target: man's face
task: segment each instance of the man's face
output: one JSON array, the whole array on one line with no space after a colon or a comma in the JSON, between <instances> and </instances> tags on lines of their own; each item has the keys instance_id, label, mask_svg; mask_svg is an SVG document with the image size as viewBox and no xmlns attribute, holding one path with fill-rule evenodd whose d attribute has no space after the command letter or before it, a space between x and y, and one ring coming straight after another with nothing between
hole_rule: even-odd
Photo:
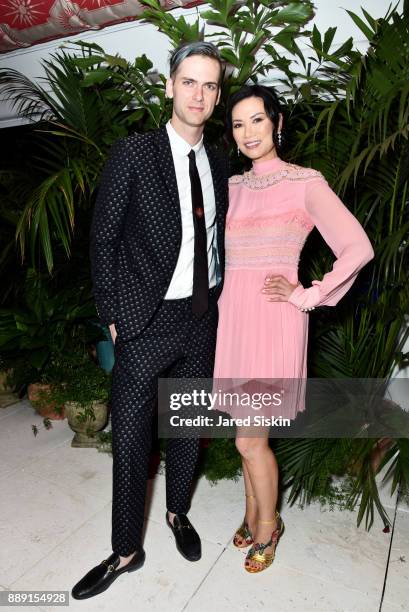
<instances>
[{"instance_id":1,"label":"man's face","mask_svg":"<svg viewBox=\"0 0 409 612\"><path fill-rule=\"evenodd\" d=\"M212 114L215 106L219 102L220 96L219 80L220 74L220 67L218 61L202 55L194 55L184 59L179 66L173 78L168 79L166 85L166 93L168 97L173 98L173 114L172 119L186 126L202 127Z\"/></svg>"}]
</instances>

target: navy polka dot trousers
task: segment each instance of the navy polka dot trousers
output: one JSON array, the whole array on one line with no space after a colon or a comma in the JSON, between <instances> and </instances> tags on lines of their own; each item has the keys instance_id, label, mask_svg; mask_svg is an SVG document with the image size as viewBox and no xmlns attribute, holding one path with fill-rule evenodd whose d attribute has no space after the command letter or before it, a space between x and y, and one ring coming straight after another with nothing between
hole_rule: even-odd
<instances>
[{"instance_id":1,"label":"navy polka dot trousers","mask_svg":"<svg viewBox=\"0 0 409 612\"><path fill-rule=\"evenodd\" d=\"M209 310L200 320L192 313L191 298L162 301L150 323L137 337L124 341L118 335L115 344L115 363L113 371L112 404L111 413L113 469L112 529L112 550L122 556L128 556L141 546L146 490L151 442L152 421L156 407L157 389L157 379L164 374L173 378L211 378L213 373L218 313L215 292L210 289ZM187 514L189 506L192 482L199 451L199 438L189 438L168 439L166 453L166 505L170 512Z\"/></svg>"}]
</instances>

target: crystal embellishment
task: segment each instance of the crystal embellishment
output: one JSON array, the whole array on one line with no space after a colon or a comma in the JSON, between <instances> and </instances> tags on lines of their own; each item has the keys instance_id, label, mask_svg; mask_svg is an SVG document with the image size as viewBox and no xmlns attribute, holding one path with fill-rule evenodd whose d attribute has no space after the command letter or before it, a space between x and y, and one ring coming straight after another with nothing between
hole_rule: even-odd
<instances>
[{"instance_id":1,"label":"crystal embellishment","mask_svg":"<svg viewBox=\"0 0 409 612\"><path fill-rule=\"evenodd\" d=\"M306 168L293 164L285 164L285 167L277 172L257 175L251 170L240 175L234 175L229 180L230 185L238 184L242 183L249 188L256 190L265 189L271 186L279 183L284 180L295 181L303 181L311 179L320 178L325 180L322 174L318 171L310 168Z\"/></svg>"}]
</instances>

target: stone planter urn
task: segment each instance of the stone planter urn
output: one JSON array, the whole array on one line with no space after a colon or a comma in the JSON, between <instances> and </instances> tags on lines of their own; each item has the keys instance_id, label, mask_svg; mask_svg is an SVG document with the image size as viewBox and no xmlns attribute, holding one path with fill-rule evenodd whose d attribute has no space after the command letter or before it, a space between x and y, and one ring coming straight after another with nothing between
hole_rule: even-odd
<instances>
[{"instance_id":1,"label":"stone planter urn","mask_svg":"<svg viewBox=\"0 0 409 612\"><path fill-rule=\"evenodd\" d=\"M106 426L108 418L108 411L106 403L97 400L91 403L89 407L85 408L77 403L70 401L65 403L65 412L70 428L76 433L71 443L71 447L97 447L98 443L97 432L101 431ZM95 419L91 418L93 412Z\"/></svg>"}]
</instances>

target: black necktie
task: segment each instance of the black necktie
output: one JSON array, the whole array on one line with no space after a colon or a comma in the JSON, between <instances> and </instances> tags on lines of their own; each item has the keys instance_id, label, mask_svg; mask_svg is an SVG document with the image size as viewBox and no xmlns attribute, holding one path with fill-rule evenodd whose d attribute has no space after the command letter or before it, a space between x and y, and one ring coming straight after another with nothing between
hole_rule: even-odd
<instances>
[{"instance_id":1,"label":"black necktie","mask_svg":"<svg viewBox=\"0 0 409 612\"><path fill-rule=\"evenodd\" d=\"M196 164L194 149L188 154L189 160L189 172L191 184L192 208L194 231L194 248L193 281L192 306L193 313L200 318L208 309L208 272L207 249L207 237L202 190L200 179Z\"/></svg>"}]
</instances>

